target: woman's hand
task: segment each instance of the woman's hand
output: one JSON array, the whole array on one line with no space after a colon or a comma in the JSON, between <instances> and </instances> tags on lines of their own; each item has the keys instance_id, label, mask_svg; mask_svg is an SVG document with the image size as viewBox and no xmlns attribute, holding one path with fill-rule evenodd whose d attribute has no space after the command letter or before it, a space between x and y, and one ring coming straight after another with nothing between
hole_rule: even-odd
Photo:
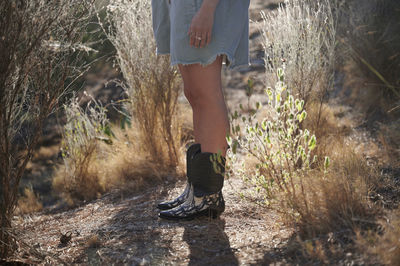
<instances>
[{"instance_id":1,"label":"woman's hand","mask_svg":"<svg viewBox=\"0 0 400 266\"><path fill-rule=\"evenodd\" d=\"M198 48L202 48L209 44L211 40L211 35L214 22L214 16L215 10L219 0L204 0L202 6L193 18L189 30L188 34L190 37L190 45Z\"/></svg>"}]
</instances>

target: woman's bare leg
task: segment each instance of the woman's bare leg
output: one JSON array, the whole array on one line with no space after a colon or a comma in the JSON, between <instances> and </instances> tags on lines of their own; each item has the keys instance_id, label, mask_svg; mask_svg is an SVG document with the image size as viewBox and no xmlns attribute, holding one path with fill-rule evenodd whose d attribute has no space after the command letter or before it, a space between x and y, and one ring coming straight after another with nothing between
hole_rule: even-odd
<instances>
[{"instance_id":1,"label":"woman's bare leg","mask_svg":"<svg viewBox=\"0 0 400 266\"><path fill-rule=\"evenodd\" d=\"M205 67L199 64L183 65L178 65L184 82L184 89L185 95L191 105L193 112L193 119L195 142L200 143L202 152L209 152L214 153L221 152L225 157L227 148L226 135L230 128L227 109L222 90L221 78L222 56L218 56L216 60L211 64Z\"/></svg>"}]
</instances>

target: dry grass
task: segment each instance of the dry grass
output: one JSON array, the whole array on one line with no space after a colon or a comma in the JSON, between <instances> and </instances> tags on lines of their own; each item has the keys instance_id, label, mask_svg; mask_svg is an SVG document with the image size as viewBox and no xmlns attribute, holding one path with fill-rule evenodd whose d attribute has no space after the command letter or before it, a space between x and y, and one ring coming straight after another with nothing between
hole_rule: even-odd
<instances>
[{"instance_id":1,"label":"dry grass","mask_svg":"<svg viewBox=\"0 0 400 266\"><path fill-rule=\"evenodd\" d=\"M336 139L329 147L332 164L329 171L325 174L317 170L311 171L308 176L301 180L303 192L298 195L298 201L291 204L293 209L300 214L297 224L300 231L301 235L307 238L338 231L347 230L353 230L358 227L369 227L375 224L375 220L378 214L381 213L380 209L374 205L369 200L369 192L373 189L378 177L377 173L366 164L365 160L358 155L347 145Z\"/></svg>"},{"instance_id":2,"label":"dry grass","mask_svg":"<svg viewBox=\"0 0 400 266\"><path fill-rule=\"evenodd\" d=\"M85 164L81 167L86 169L80 173L78 178L71 179L71 174L65 166L61 166L54 175L52 183L53 190L58 194L58 196L64 199L68 205L72 206L80 202L94 199L100 196L104 191L100 185L99 182L98 170L99 168L98 162L94 161L92 154L89 159L84 162Z\"/></svg>"},{"instance_id":3,"label":"dry grass","mask_svg":"<svg viewBox=\"0 0 400 266\"><path fill-rule=\"evenodd\" d=\"M393 212L394 213L389 214L385 221L381 221L382 228L381 232L371 231L364 232L362 231L358 231L356 241L359 249L368 254L378 256L383 264L388 265L400 265L400 210L398 209Z\"/></svg>"},{"instance_id":4,"label":"dry grass","mask_svg":"<svg viewBox=\"0 0 400 266\"><path fill-rule=\"evenodd\" d=\"M177 152L177 157L174 161L176 165L166 164L162 157L167 155L168 147L161 146L160 160L155 160L149 151L147 142L143 142L141 127L141 122L134 120L129 129L124 130L110 124L106 116L106 109L93 98L87 105L85 109L80 107L78 98L73 98L68 105L64 105L67 122L64 126L62 145L62 152L64 163L58 170L53 179L53 189L60 194L69 205L73 205L79 202L91 200L97 198L105 192L114 189L133 192L148 186L158 183L164 178L168 177L173 179L183 175L183 159L181 150ZM183 123L184 118L176 115L173 117ZM162 144L163 140L158 140L158 144ZM182 143L181 138L177 143Z\"/></svg>"},{"instance_id":5,"label":"dry grass","mask_svg":"<svg viewBox=\"0 0 400 266\"><path fill-rule=\"evenodd\" d=\"M127 107L139 133L138 140L149 155L146 160L151 160L156 164L166 164L172 169L179 165L178 153L182 146L182 124L177 115L181 111L178 102L178 97L181 93L181 83L177 69L170 67L170 61L168 56L155 56L156 46L154 39L152 25L151 2L144 0L135 0L133 1L111 1L108 7L107 12L111 27L103 28L110 40L117 50L117 60L124 78L122 84L125 88L130 102Z\"/></svg>"},{"instance_id":6,"label":"dry grass","mask_svg":"<svg viewBox=\"0 0 400 266\"><path fill-rule=\"evenodd\" d=\"M58 145L54 145L52 146L41 146L38 151L37 150L32 159L33 160L49 160L55 157L59 151L59 147Z\"/></svg>"},{"instance_id":7,"label":"dry grass","mask_svg":"<svg viewBox=\"0 0 400 266\"><path fill-rule=\"evenodd\" d=\"M370 1L356 0L346 1L345 7L341 9L342 14L340 21L341 27L339 31L340 36L344 44L341 48L341 53L342 59L351 64L354 65L354 69L349 73L354 78L361 78L363 86L362 91L359 95L365 95L365 90L370 91L369 95L375 101L375 105L379 105L383 110L394 108L386 103L393 104L394 100L399 100L400 94L399 84L400 80L398 73L400 64L400 57L398 53L399 49L400 37L399 31L400 27L398 20L400 4L397 0L388 0L384 1L374 0Z\"/></svg>"},{"instance_id":8,"label":"dry grass","mask_svg":"<svg viewBox=\"0 0 400 266\"><path fill-rule=\"evenodd\" d=\"M40 211L44 208L43 207L42 203L41 203L38 195L34 193L33 189L31 188L25 188L24 190L24 194L18 199L17 208L17 214L28 214Z\"/></svg>"},{"instance_id":9,"label":"dry grass","mask_svg":"<svg viewBox=\"0 0 400 266\"><path fill-rule=\"evenodd\" d=\"M336 37L336 30L335 19L333 11L336 1L326 1L328 0L314 1L286 0L285 5L281 5L277 10L263 15L263 22L260 26L263 38L262 44L264 48L266 56L265 60L268 71L274 74L270 75L266 75L267 84L273 84L277 81L275 74L277 69L283 67L287 76L286 82L294 91L293 95L297 98L304 100L307 106L309 102L323 99L331 85L333 74L333 65L335 57L334 53Z\"/></svg>"},{"instance_id":10,"label":"dry grass","mask_svg":"<svg viewBox=\"0 0 400 266\"><path fill-rule=\"evenodd\" d=\"M108 156L99 172L101 186L106 190L115 189L133 191L137 191L147 186L151 186L158 183L165 178L169 178L174 179L178 177L182 177L184 173L183 164L183 152L179 151L178 156L178 166L171 169L170 166L159 163L158 164L148 159L148 155L146 149L141 144L137 142L138 136L138 131L133 129L127 132L121 131L116 131L116 140L112 146L108 146Z\"/></svg>"},{"instance_id":11,"label":"dry grass","mask_svg":"<svg viewBox=\"0 0 400 266\"><path fill-rule=\"evenodd\" d=\"M64 106L65 113L67 121L64 127L62 146L61 150L64 162L63 166L56 174L53 180L53 188L57 191L63 193L68 203L72 204L76 200L82 201L95 198L102 192L97 171L99 167L97 163L102 156L100 148L100 140L111 141L104 132L108 127L108 122L105 109L93 99L84 110L79 104L78 98L73 97L69 103Z\"/></svg>"},{"instance_id":12,"label":"dry grass","mask_svg":"<svg viewBox=\"0 0 400 266\"><path fill-rule=\"evenodd\" d=\"M375 248L376 253L380 256L383 262L388 265L400 265L400 212L398 209L391 218L384 228L385 231L383 235L378 238L378 242Z\"/></svg>"},{"instance_id":13,"label":"dry grass","mask_svg":"<svg viewBox=\"0 0 400 266\"><path fill-rule=\"evenodd\" d=\"M382 124L380 125L380 129L379 133L378 138L380 142L383 146L385 151L384 159L387 163L393 167L400 167L400 119L397 119L392 123L388 125Z\"/></svg>"},{"instance_id":14,"label":"dry grass","mask_svg":"<svg viewBox=\"0 0 400 266\"><path fill-rule=\"evenodd\" d=\"M314 155L317 155L318 161L322 163L324 157L330 154L330 146L338 141L341 142L341 139L350 134L351 130L350 125L347 125L338 119L335 111L328 104L324 104L313 102L308 105L307 110L307 119L303 122L302 127L310 130L316 137L318 144L313 152Z\"/></svg>"},{"instance_id":15,"label":"dry grass","mask_svg":"<svg viewBox=\"0 0 400 266\"><path fill-rule=\"evenodd\" d=\"M117 190L129 193L136 192L159 183L166 178L173 179L183 177L184 173L184 150L178 152L178 166L172 168L167 165L149 160L147 151L138 140L138 132L134 124L130 130L113 129L114 137L111 145L105 143L99 140L94 140L96 148L86 161L82 161L81 168L86 169L82 173L81 177L78 182L74 181L68 173L65 165L61 166L58 170L53 179L53 188L56 192L61 193L61 197L70 205L74 205L84 200L91 200L97 198L105 192L113 190Z\"/></svg>"}]
</instances>

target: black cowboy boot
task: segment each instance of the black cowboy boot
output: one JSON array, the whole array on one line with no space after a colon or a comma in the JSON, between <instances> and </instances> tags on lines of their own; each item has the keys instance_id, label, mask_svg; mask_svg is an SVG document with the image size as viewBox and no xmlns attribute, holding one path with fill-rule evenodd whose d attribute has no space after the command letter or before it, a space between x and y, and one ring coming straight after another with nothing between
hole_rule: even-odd
<instances>
[{"instance_id":1,"label":"black cowboy boot","mask_svg":"<svg viewBox=\"0 0 400 266\"><path fill-rule=\"evenodd\" d=\"M160 212L159 217L167 219L178 219L189 220L201 216L208 216L216 219L225 209L225 204L221 190L223 186L225 166L225 158L212 153L203 153L199 152L193 155L191 178L193 187L190 191L188 198L184 203L172 209Z\"/></svg>"},{"instance_id":2,"label":"black cowboy boot","mask_svg":"<svg viewBox=\"0 0 400 266\"><path fill-rule=\"evenodd\" d=\"M175 199L171 201L159 203L157 206L159 210L166 210L171 209L180 205L185 202L189 195L192 187L191 184L191 172L192 166L191 168L192 159L193 155L199 151L200 151L200 144L196 143L190 146L187 151L186 155L187 165L187 169L186 173L187 175L187 183L185 188L182 194Z\"/></svg>"}]
</instances>

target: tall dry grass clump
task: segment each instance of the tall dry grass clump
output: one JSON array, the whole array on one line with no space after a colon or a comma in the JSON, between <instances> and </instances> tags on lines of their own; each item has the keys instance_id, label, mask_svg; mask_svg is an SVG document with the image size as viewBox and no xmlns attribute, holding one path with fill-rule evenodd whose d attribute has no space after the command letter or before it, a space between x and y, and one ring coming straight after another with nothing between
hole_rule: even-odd
<instances>
[{"instance_id":1,"label":"tall dry grass clump","mask_svg":"<svg viewBox=\"0 0 400 266\"><path fill-rule=\"evenodd\" d=\"M379 179L378 173L367 164L363 158L355 153L352 147L345 144L337 139L334 144L329 147L330 151L329 153L331 164L328 170L324 173L315 169L307 174L301 183L305 191L295 205L293 209L300 214L296 222L301 236L307 239L332 232L348 231L351 235L357 229L366 229L375 227L377 218L382 214L382 210L370 201L370 192L374 189L374 185Z\"/></svg>"},{"instance_id":2,"label":"tall dry grass clump","mask_svg":"<svg viewBox=\"0 0 400 266\"><path fill-rule=\"evenodd\" d=\"M385 0L385 1L373 0L369 1L357 0L346 1L346 3L341 10L339 35L343 44L341 50L341 56L346 64L352 64L351 73L354 79L361 79L362 86L358 85L359 93L357 94L367 101L369 105L379 106L387 111L399 105L400 95L400 78L398 74L400 70L400 57L398 52L400 49L400 27L398 20L400 13L400 2L396 0Z\"/></svg>"},{"instance_id":3,"label":"tall dry grass clump","mask_svg":"<svg viewBox=\"0 0 400 266\"><path fill-rule=\"evenodd\" d=\"M339 35L341 40L340 51L340 57L344 66L346 92L351 92L349 102L359 108L360 112L365 113L366 121L365 125L370 129L379 131L379 140L385 151L384 159L389 165L398 167L400 160L400 137L399 133L400 125L400 74L400 27L399 21L400 11L400 2L396 0L387 0L383 1L375 0L368 1L358 0L347 1L341 11Z\"/></svg>"},{"instance_id":4,"label":"tall dry grass clump","mask_svg":"<svg viewBox=\"0 0 400 266\"><path fill-rule=\"evenodd\" d=\"M17 213L22 214L27 214L40 211L43 209L43 205L40 200L38 195L34 192L32 187L28 188L25 188L24 191L23 196L18 199Z\"/></svg>"},{"instance_id":5,"label":"tall dry grass clump","mask_svg":"<svg viewBox=\"0 0 400 266\"><path fill-rule=\"evenodd\" d=\"M0 131L0 227L0 258L4 258L11 254L15 247L13 240L9 233L11 229L11 219L17 202L18 186L27 164L32 157L34 149L41 134L44 120L57 106L59 101L66 91L87 66L82 60L82 55L91 50L81 41L89 20L93 13L93 0L81 1L62 0L58 1L29 1L11 0L0 2Z\"/></svg>"},{"instance_id":6,"label":"tall dry grass clump","mask_svg":"<svg viewBox=\"0 0 400 266\"><path fill-rule=\"evenodd\" d=\"M173 168L179 165L179 151L181 147L181 123L178 117L179 108L177 100L180 93L181 84L176 68L170 67L169 56L155 56L156 49L152 27L151 5L150 1L140 0L130 1L111 1L108 7L108 17L111 23L111 28L104 29L117 51L117 60L124 77L126 92L130 101L128 107L133 120L133 125L140 133L138 140L141 144L141 148L145 150L149 155L148 159L161 167Z\"/></svg>"},{"instance_id":7,"label":"tall dry grass clump","mask_svg":"<svg viewBox=\"0 0 400 266\"><path fill-rule=\"evenodd\" d=\"M62 144L62 155L64 163L55 173L52 184L53 188L68 205L72 206L82 202L96 199L104 193L114 189L123 192L131 193L160 182L162 178L172 175L170 167L160 167L146 157L148 153L141 147L142 143L138 141L140 134L136 129L123 129L109 123L107 116L107 109L93 98L88 103L84 109L80 106L78 98L73 97L64 107L67 121L64 126Z\"/></svg>"},{"instance_id":8,"label":"tall dry grass clump","mask_svg":"<svg viewBox=\"0 0 400 266\"><path fill-rule=\"evenodd\" d=\"M317 1L309 0L286 0L277 10L266 14L262 13L263 22L259 24L263 39L262 44L265 51L265 61L267 69L266 84L275 84L277 69L283 67L286 74L286 82L293 90L293 95L305 101L305 106L314 101L322 102L331 86L333 78L333 71L335 55L334 55L336 44L336 23L334 9L336 1L324 0Z\"/></svg>"},{"instance_id":9,"label":"tall dry grass clump","mask_svg":"<svg viewBox=\"0 0 400 266\"><path fill-rule=\"evenodd\" d=\"M80 201L94 199L103 191L99 183L99 177L97 173L98 164L97 166L98 157L102 155L99 145L100 144L98 140L111 141L105 133L108 126L108 121L105 108L103 107L93 99L89 102L84 110L79 104L78 98L72 97L69 103L64 106L66 121L64 126L61 151L64 163L64 167L60 168L53 180L53 189L63 194L62 196L71 204L75 201Z\"/></svg>"}]
</instances>

